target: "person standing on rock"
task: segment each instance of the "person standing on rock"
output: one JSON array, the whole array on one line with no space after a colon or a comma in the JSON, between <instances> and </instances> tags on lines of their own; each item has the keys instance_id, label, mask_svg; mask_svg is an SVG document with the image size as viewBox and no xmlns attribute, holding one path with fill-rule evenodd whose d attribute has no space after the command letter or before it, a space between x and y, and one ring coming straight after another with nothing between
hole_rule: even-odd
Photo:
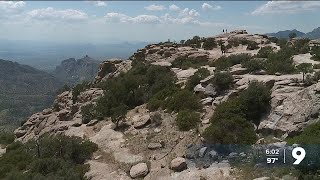
<instances>
[{"instance_id":1,"label":"person standing on rock","mask_svg":"<svg viewBox=\"0 0 320 180\"><path fill-rule=\"evenodd\" d=\"M223 32L224 34L224 30L223 28Z\"/></svg>"},{"instance_id":2,"label":"person standing on rock","mask_svg":"<svg viewBox=\"0 0 320 180\"><path fill-rule=\"evenodd\" d=\"M221 44L221 49L222 55L225 54L225 48L224 44Z\"/></svg>"},{"instance_id":3,"label":"person standing on rock","mask_svg":"<svg viewBox=\"0 0 320 180\"><path fill-rule=\"evenodd\" d=\"M226 28L226 32L227 34L227 30Z\"/></svg>"}]
</instances>

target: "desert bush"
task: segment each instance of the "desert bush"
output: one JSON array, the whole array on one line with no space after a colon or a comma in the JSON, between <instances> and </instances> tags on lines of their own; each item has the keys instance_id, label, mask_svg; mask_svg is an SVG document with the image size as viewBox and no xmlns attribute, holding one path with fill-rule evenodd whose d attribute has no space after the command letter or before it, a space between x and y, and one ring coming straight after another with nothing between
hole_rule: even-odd
<instances>
[{"instance_id":1,"label":"desert bush","mask_svg":"<svg viewBox=\"0 0 320 180\"><path fill-rule=\"evenodd\" d=\"M166 105L169 97L170 97L178 91L179 89L175 87L169 87L160 91L151 97L148 101L147 107L150 111L154 111L160 108L165 109L166 109Z\"/></svg>"},{"instance_id":2,"label":"desert bush","mask_svg":"<svg viewBox=\"0 0 320 180\"><path fill-rule=\"evenodd\" d=\"M285 74L295 73L295 67L293 63L292 54L293 54L292 49L286 48L280 50L276 53L270 53L266 62L266 70L269 74L273 74L277 72Z\"/></svg>"},{"instance_id":3,"label":"desert bush","mask_svg":"<svg viewBox=\"0 0 320 180\"><path fill-rule=\"evenodd\" d=\"M96 114L95 112L94 105L92 104L88 104L86 105L81 107L82 121L83 124L86 124L90 122L91 120L96 118Z\"/></svg>"},{"instance_id":4,"label":"desert bush","mask_svg":"<svg viewBox=\"0 0 320 180\"><path fill-rule=\"evenodd\" d=\"M77 100L77 99L81 92L85 91L88 87L89 88L88 82L83 82L79 84L78 84L72 88L72 99L74 104Z\"/></svg>"},{"instance_id":5,"label":"desert bush","mask_svg":"<svg viewBox=\"0 0 320 180\"><path fill-rule=\"evenodd\" d=\"M151 101L150 105L153 109L160 105L152 105L156 98L152 99L157 93L166 89L175 88L175 76L173 72L168 67L164 67L144 64L142 63L137 63L131 70L125 74L120 75L119 77L110 79L106 82L100 85L105 91L104 96L99 99L95 108L96 114L99 119L103 119L103 117L113 117L117 119L116 117L121 117L124 112L123 110L126 109L128 110L145 103Z\"/></svg>"},{"instance_id":6,"label":"desert bush","mask_svg":"<svg viewBox=\"0 0 320 180\"><path fill-rule=\"evenodd\" d=\"M205 41L204 40L202 47L203 45L203 49L207 50L211 50L216 47L217 47L217 44L214 38L206 38Z\"/></svg>"},{"instance_id":7,"label":"desert bush","mask_svg":"<svg viewBox=\"0 0 320 180\"><path fill-rule=\"evenodd\" d=\"M294 43L292 47L294 52L294 54L304 54L309 52L309 41L311 40L307 39L303 38L304 39L297 39Z\"/></svg>"},{"instance_id":8,"label":"desert bush","mask_svg":"<svg viewBox=\"0 0 320 180\"><path fill-rule=\"evenodd\" d=\"M15 142L9 145L6 152L0 159L0 178L3 179L17 178L28 179L57 179L84 180L84 173L89 170L89 166L84 164L85 160L91 158L93 152L97 150L97 145L87 140L84 140L78 137L71 137L59 135L57 136L49 136L45 135L36 142L34 141L30 141L25 144L19 142Z\"/></svg>"},{"instance_id":9,"label":"desert bush","mask_svg":"<svg viewBox=\"0 0 320 180\"><path fill-rule=\"evenodd\" d=\"M256 135L254 131L253 125L245 119L238 116L232 116L231 118L221 119L218 121L214 121L209 127L204 130L203 136L208 142L218 144L251 144L255 143L256 139Z\"/></svg>"},{"instance_id":10,"label":"desert bush","mask_svg":"<svg viewBox=\"0 0 320 180\"><path fill-rule=\"evenodd\" d=\"M179 129L179 130L186 131L187 131L196 127L200 120L200 118L199 113L197 113L191 110L181 110L180 112L179 110L177 117L176 122Z\"/></svg>"},{"instance_id":11,"label":"desert bush","mask_svg":"<svg viewBox=\"0 0 320 180\"><path fill-rule=\"evenodd\" d=\"M181 90L179 91L178 91L170 97L168 97L165 103L165 107L169 110L177 112L181 110L191 110L195 111L200 110L201 107L200 100L196 95L191 92L187 90Z\"/></svg>"},{"instance_id":12,"label":"desert bush","mask_svg":"<svg viewBox=\"0 0 320 180\"><path fill-rule=\"evenodd\" d=\"M320 46L314 46L316 47L312 47L311 51L312 59L318 61L320 61Z\"/></svg>"},{"instance_id":13,"label":"desert bush","mask_svg":"<svg viewBox=\"0 0 320 180\"><path fill-rule=\"evenodd\" d=\"M230 72L221 72L217 71L219 72L215 72L214 77L212 80L212 82L215 86L217 91L220 92L222 92L228 89L232 86L233 82L233 77Z\"/></svg>"},{"instance_id":14,"label":"desert bush","mask_svg":"<svg viewBox=\"0 0 320 180\"><path fill-rule=\"evenodd\" d=\"M273 48L270 46L265 46L267 47L263 47L258 51L257 56L259 58L268 58L269 54L273 53Z\"/></svg>"},{"instance_id":15,"label":"desert bush","mask_svg":"<svg viewBox=\"0 0 320 180\"><path fill-rule=\"evenodd\" d=\"M193 91L194 87L198 84L200 83L200 81L210 75L209 69L208 71L206 68L201 68L196 72L193 76L189 77L191 78L187 81L185 89L187 89L191 91Z\"/></svg>"},{"instance_id":16,"label":"desert bush","mask_svg":"<svg viewBox=\"0 0 320 180\"><path fill-rule=\"evenodd\" d=\"M215 114L210 118L211 124L205 131L203 135L208 142L224 144L250 144L255 143L256 137L252 123L259 124L261 116L269 109L271 96L270 89L264 84L257 82L251 82L248 88L239 94L239 96L230 99L222 103L215 109Z\"/></svg>"},{"instance_id":17,"label":"desert bush","mask_svg":"<svg viewBox=\"0 0 320 180\"><path fill-rule=\"evenodd\" d=\"M56 94L58 95L66 91L72 90L71 89L66 83L65 85L58 90L57 90Z\"/></svg>"},{"instance_id":18,"label":"desert bush","mask_svg":"<svg viewBox=\"0 0 320 180\"><path fill-rule=\"evenodd\" d=\"M269 109L271 97L271 92L269 88L264 84L256 81L252 81L249 85L247 89L239 94L239 98L241 103L244 108L245 116L246 119L251 121L257 125L260 123L260 119L262 114L263 114Z\"/></svg>"},{"instance_id":19,"label":"desert bush","mask_svg":"<svg viewBox=\"0 0 320 180\"><path fill-rule=\"evenodd\" d=\"M219 70L226 70L230 67L237 64L241 64L243 61L247 61L252 58L250 55L246 54L237 54L235 55L231 55L227 57L225 56L223 56L217 59L212 63L211 62L210 66L214 66Z\"/></svg>"},{"instance_id":20,"label":"desert bush","mask_svg":"<svg viewBox=\"0 0 320 180\"><path fill-rule=\"evenodd\" d=\"M172 67L180 68L183 69L187 69L191 67L196 69L200 67L208 64L208 59L206 58L189 58L182 56L178 56L172 63Z\"/></svg>"},{"instance_id":21,"label":"desert bush","mask_svg":"<svg viewBox=\"0 0 320 180\"><path fill-rule=\"evenodd\" d=\"M5 145L11 144L14 140L15 137L13 133L11 132L2 131L1 133L0 131L0 144Z\"/></svg>"},{"instance_id":22,"label":"desert bush","mask_svg":"<svg viewBox=\"0 0 320 180\"><path fill-rule=\"evenodd\" d=\"M265 62L261 60L255 59L251 59L247 61L244 61L240 64L242 64L242 67L247 68L248 71L250 72L254 72L260 70L265 69Z\"/></svg>"},{"instance_id":23,"label":"desert bush","mask_svg":"<svg viewBox=\"0 0 320 180\"><path fill-rule=\"evenodd\" d=\"M191 39L189 39L184 42L184 45L187 46L198 48L202 47L201 46L201 42L202 42L200 37L199 36L195 36Z\"/></svg>"},{"instance_id":24,"label":"desert bush","mask_svg":"<svg viewBox=\"0 0 320 180\"><path fill-rule=\"evenodd\" d=\"M288 42L287 39L281 38L277 40L276 44L279 46L281 47L279 48L282 48L286 46L287 46Z\"/></svg>"},{"instance_id":25,"label":"desert bush","mask_svg":"<svg viewBox=\"0 0 320 180\"><path fill-rule=\"evenodd\" d=\"M248 50L254 50L259 49L258 43L254 41L248 41L247 51Z\"/></svg>"},{"instance_id":26,"label":"desert bush","mask_svg":"<svg viewBox=\"0 0 320 180\"><path fill-rule=\"evenodd\" d=\"M277 43L278 39L277 37L268 37L268 41L269 40L274 43Z\"/></svg>"}]
</instances>

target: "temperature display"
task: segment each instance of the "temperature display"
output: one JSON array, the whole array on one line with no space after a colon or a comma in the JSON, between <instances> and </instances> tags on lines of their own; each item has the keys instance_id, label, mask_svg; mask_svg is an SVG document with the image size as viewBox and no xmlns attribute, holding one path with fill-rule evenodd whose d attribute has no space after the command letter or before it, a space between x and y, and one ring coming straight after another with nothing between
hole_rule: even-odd
<instances>
[{"instance_id":1,"label":"temperature display","mask_svg":"<svg viewBox=\"0 0 320 180\"><path fill-rule=\"evenodd\" d=\"M281 163L286 164L286 158L288 158L290 155L290 150L288 149L266 149L265 151L266 159L266 163L269 164L274 164L279 161L279 162L283 162ZM292 149L291 156L293 157L289 158L294 160L293 165L297 165L301 163L304 159L306 155L306 151L301 147L294 147L296 148ZM289 156L286 156L286 150L287 151L289 152L287 153ZM290 161L289 160L290 164L292 163L291 159Z\"/></svg>"}]
</instances>

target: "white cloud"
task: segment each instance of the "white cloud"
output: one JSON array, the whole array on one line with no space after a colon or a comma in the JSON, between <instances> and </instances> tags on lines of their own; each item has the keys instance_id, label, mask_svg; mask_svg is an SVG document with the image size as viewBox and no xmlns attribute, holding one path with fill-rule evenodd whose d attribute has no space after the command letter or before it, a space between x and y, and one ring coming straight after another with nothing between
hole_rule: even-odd
<instances>
[{"instance_id":1,"label":"white cloud","mask_svg":"<svg viewBox=\"0 0 320 180\"><path fill-rule=\"evenodd\" d=\"M2 15L6 16L4 15L18 14L18 13L22 12L23 9L22 9L26 4L25 2L21 1L0 1L0 16Z\"/></svg>"},{"instance_id":2,"label":"white cloud","mask_svg":"<svg viewBox=\"0 0 320 180\"><path fill-rule=\"evenodd\" d=\"M157 5L153 4L149 6L146 6L145 8L146 10L151 11L162 11L166 9L164 6L160 5Z\"/></svg>"},{"instance_id":3,"label":"white cloud","mask_svg":"<svg viewBox=\"0 0 320 180\"><path fill-rule=\"evenodd\" d=\"M185 17L195 17L200 16L200 13L193 9L189 10L190 9L186 8L182 10L179 15Z\"/></svg>"},{"instance_id":4,"label":"white cloud","mask_svg":"<svg viewBox=\"0 0 320 180\"><path fill-rule=\"evenodd\" d=\"M99 7L103 7L107 6L107 3L103 1L88 1L89 3L95 6Z\"/></svg>"},{"instance_id":5,"label":"white cloud","mask_svg":"<svg viewBox=\"0 0 320 180\"><path fill-rule=\"evenodd\" d=\"M179 7L174 4L173 4L169 6L169 9L172 11L180 11L181 10L180 7Z\"/></svg>"},{"instance_id":6,"label":"white cloud","mask_svg":"<svg viewBox=\"0 0 320 180\"><path fill-rule=\"evenodd\" d=\"M203 3L202 5L202 9L205 11L212 10L217 10L221 9L221 6L215 5L211 5L207 3Z\"/></svg>"},{"instance_id":7,"label":"white cloud","mask_svg":"<svg viewBox=\"0 0 320 180\"><path fill-rule=\"evenodd\" d=\"M29 17L33 19L44 20L59 20L66 21L73 20L71 21L78 20L84 20L88 19L88 15L82 11L71 9L60 10L52 8L53 7L47 7L49 8L37 9L33 10L29 12L28 13Z\"/></svg>"},{"instance_id":8,"label":"white cloud","mask_svg":"<svg viewBox=\"0 0 320 180\"><path fill-rule=\"evenodd\" d=\"M105 17L107 21L117 22L126 23L134 23L138 24L139 23L146 24L160 22L159 17L152 15L140 15L133 17L128 16L124 14L112 12L111 13L107 13L107 15Z\"/></svg>"},{"instance_id":9,"label":"white cloud","mask_svg":"<svg viewBox=\"0 0 320 180\"><path fill-rule=\"evenodd\" d=\"M303 11L308 11L313 10L320 9L320 1L268 1L267 3L262 5L250 13L253 15L274 14L280 14L287 13L285 14L295 13Z\"/></svg>"}]
</instances>

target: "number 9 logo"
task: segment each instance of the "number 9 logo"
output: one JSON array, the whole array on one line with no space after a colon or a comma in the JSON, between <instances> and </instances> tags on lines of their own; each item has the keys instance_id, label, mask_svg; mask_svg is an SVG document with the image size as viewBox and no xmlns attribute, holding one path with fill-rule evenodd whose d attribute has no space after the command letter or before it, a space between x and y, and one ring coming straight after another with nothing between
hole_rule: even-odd
<instances>
[{"instance_id":1,"label":"number 9 logo","mask_svg":"<svg viewBox=\"0 0 320 180\"><path fill-rule=\"evenodd\" d=\"M296 159L296 160L293 164L297 165L301 163L300 162L305 158L306 153L304 149L300 147L297 147L293 149L292 153L292 157ZM298 153L299 151L299 155Z\"/></svg>"}]
</instances>

